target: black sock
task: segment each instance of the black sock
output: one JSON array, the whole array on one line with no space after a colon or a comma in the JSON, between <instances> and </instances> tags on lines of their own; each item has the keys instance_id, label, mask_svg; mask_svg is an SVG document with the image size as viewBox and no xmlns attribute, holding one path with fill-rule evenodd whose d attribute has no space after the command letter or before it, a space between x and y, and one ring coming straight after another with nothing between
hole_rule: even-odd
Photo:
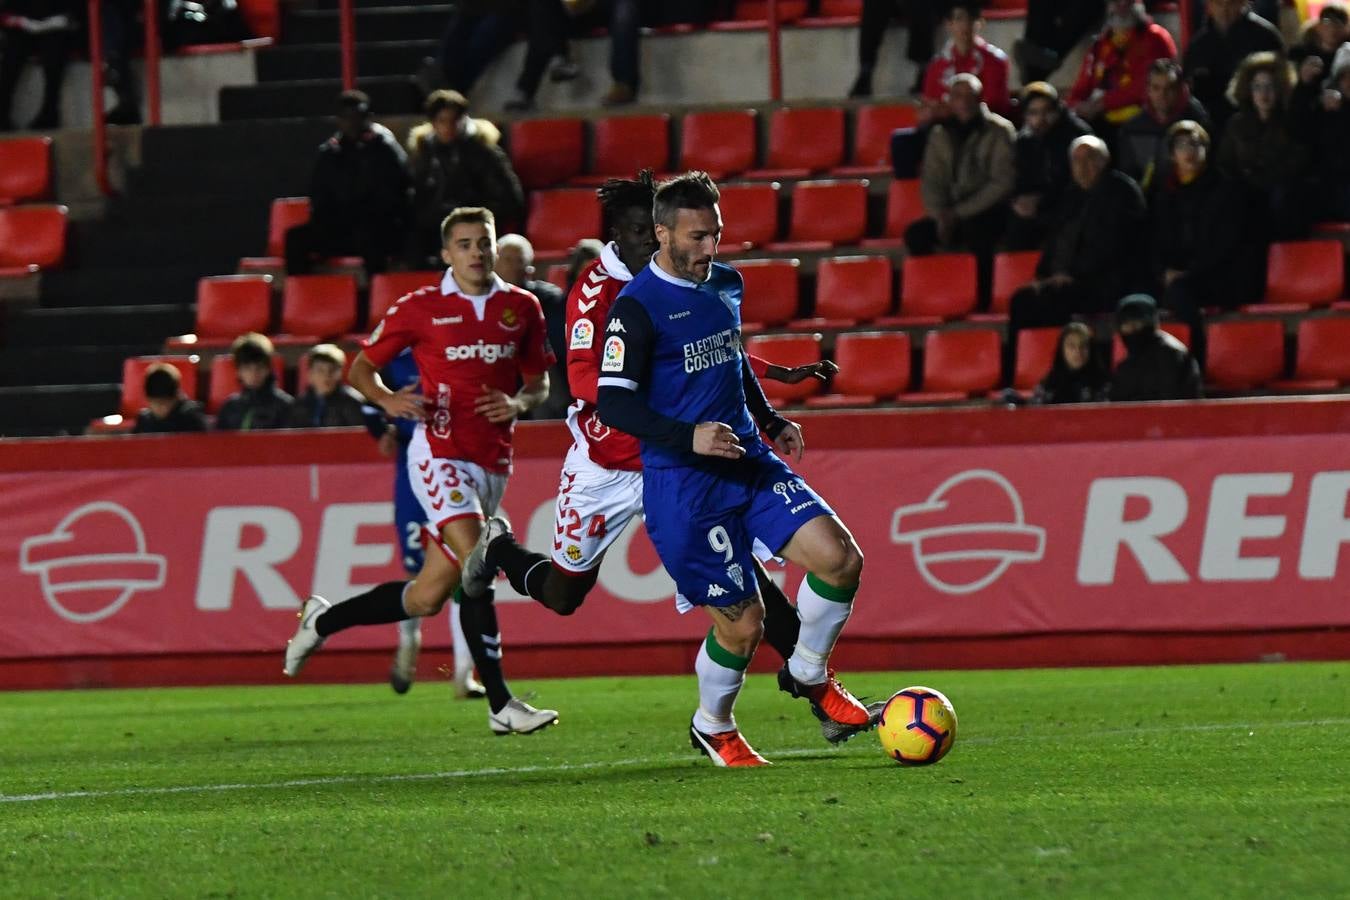
<instances>
[{"instance_id":1,"label":"black sock","mask_svg":"<svg viewBox=\"0 0 1350 900\"><path fill-rule=\"evenodd\" d=\"M492 712L499 712L512 697L503 675L501 663L501 639L491 590L485 597L470 598L457 590L456 597L462 628L480 680L485 689Z\"/></svg>"},{"instance_id":2,"label":"black sock","mask_svg":"<svg viewBox=\"0 0 1350 900\"><path fill-rule=\"evenodd\" d=\"M786 662L795 650L800 630L800 619L797 611L780 587L769 578L767 574L760 566L755 565L759 586L765 607L764 630L764 639Z\"/></svg>"},{"instance_id":3,"label":"black sock","mask_svg":"<svg viewBox=\"0 0 1350 900\"><path fill-rule=\"evenodd\" d=\"M316 631L323 637L354 626L381 624L403 621L410 617L403 607L403 593L408 581L394 581L381 584L368 591L335 605L316 619L315 624Z\"/></svg>"},{"instance_id":4,"label":"black sock","mask_svg":"<svg viewBox=\"0 0 1350 900\"><path fill-rule=\"evenodd\" d=\"M488 565L500 569L517 592L543 602L543 586L549 569L547 556L529 550L507 535L502 535L489 545L486 556Z\"/></svg>"}]
</instances>

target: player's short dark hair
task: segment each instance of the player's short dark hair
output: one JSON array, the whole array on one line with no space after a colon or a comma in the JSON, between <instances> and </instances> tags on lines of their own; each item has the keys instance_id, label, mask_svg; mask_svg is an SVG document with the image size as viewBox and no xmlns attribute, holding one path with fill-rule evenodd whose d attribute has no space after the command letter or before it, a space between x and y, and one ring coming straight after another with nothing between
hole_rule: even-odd
<instances>
[{"instance_id":1,"label":"player's short dark hair","mask_svg":"<svg viewBox=\"0 0 1350 900\"><path fill-rule=\"evenodd\" d=\"M490 209L483 207L457 207L442 221L441 232L442 245L448 243L451 232L455 225L463 223L480 223L486 225L495 233L495 217Z\"/></svg>"},{"instance_id":2,"label":"player's short dark hair","mask_svg":"<svg viewBox=\"0 0 1350 900\"><path fill-rule=\"evenodd\" d=\"M458 91L442 89L431 92L424 102L424 111L428 119L433 119L443 110L452 109L460 116L468 110L469 104L467 98Z\"/></svg>"},{"instance_id":3,"label":"player's short dark hair","mask_svg":"<svg viewBox=\"0 0 1350 900\"><path fill-rule=\"evenodd\" d=\"M338 115L348 112L354 112L364 115L370 112L370 101L368 96L365 92L358 90L347 90L339 94L338 101Z\"/></svg>"},{"instance_id":4,"label":"player's short dark hair","mask_svg":"<svg viewBox=\"0 0 1350 900\"><path fill-rule=\"evenodd\" d=\"M272 342L265 335L251 331L238 337L231 344L230 351L235 363L236 367L248 364L258 364L270 367L274 350Z\"/></svg>"},{"instance_id":5,"label":"player's short dark hair","mask_svg":"<svg viewBox=\"0 0 1350 900\"><path fill-rule=\"evenodd\" d=\"M181 376L177 368L170 364L161 362L153 364L147 368L144 380L144 393L147 398L156 399L175 399L178 395L181 383Z\"/></svg>"},{"instance_id":6,"label":"player's short dark hair","mask_svg":"<svg viewBox=\"0 0 1350 900\"><path fill-rule=\"evenodd\" d=\"M983 17L983 2L976 2L976 0L952 0L946 4L944 12L944 19L950 20L958 10L964 10L972 20L977 20Z\"/></svg>"},{"instance_id":7,"label":"player's short dark hair","mask_svg":"<svg viewBox=\"0 0 1350 900\"><path fill-rule=\"evenodd\" d=\"M1182 69L1175 59L1166 57L1155 60L1150 66L1148 72L1148 76L1159 75L1166 75L1172 81L1179 81L1182 77Z\"/></svg>"},{"instance_id":8,"label":"player's short dark hair","mask_svg":"<svg viewBox=\"0 0 1350 900\"><path fill-rule=\"evenodd\" d=\"M631 208L638 207L651 211L657 189L651 169L642 169L635 179L607 179L596 191L606 221L611 220L622 211Z\"/></svg>"},{"instance_id":9,"label":"player's short dark hair","mask_svg":"<svg viewBox=\"0 0 1350 900\"><path fill-rule=\"evenodd\" d=\"M663 182L656 188L653 206L654 223L671 228L675 226L678 210L683 209L696 210L713 208L720 200L720 192L713 180L704 170L687 172Z\"/></svg>"}]
</instances>

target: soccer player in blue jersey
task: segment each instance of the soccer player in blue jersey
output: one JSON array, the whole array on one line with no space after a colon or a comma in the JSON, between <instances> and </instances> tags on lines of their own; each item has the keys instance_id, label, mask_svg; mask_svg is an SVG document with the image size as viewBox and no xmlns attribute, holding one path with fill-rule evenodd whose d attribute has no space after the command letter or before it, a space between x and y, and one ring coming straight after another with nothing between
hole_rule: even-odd
<instances>
[{"instance_id":1,"label":"soccer player in blue jersey","mask_svg":"<svg viewBox=\"0 0 1350 900\"><path fill-rule=\"evenodd\" d=\"M768 764L741 736L732 713L744 674L763 632L764 606L753 575L753 538L808 570L796 596L801 625L795 650L779 674L780 688L811 703L839 725L860 730L872 724L868 709L839 684L827 662L850 612L861 576L863 555L852 535L827 504L760 439L761 428L781 453L800 459L804 446L801 429L772 410L741 348L742 277L732 268L713 261L722 228L717 187L705 172L690 172L662 184L655 195L654 215L659 251L618 296L607 320L598 387L598 410L603 423L641 439L647 532L686 603L706 608L713 623L696 661L700 701L690 725L691 743L719 766L754 766Z\"/></svg>"}]
</instances>

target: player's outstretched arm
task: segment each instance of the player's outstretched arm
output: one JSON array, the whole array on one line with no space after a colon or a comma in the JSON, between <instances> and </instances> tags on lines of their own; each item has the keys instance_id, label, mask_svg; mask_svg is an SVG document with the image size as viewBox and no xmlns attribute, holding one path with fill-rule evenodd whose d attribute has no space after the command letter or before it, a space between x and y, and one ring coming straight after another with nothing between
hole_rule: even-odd
<instances>
[{"instance_id":1,"label":"player's outstretched arm","mask_svg":"<svg viewBox=\"0 0 1350 900\"><path fill-rule=\"evenodd\" d=\"M375 365L362 350L353 361L348 377L349 383L364 396L378 407L389 417L425 420L425 414L422 397L417 392L417 384L411 384L396 392L390 391L383 382Z\"/></svg>"}]
</instances>

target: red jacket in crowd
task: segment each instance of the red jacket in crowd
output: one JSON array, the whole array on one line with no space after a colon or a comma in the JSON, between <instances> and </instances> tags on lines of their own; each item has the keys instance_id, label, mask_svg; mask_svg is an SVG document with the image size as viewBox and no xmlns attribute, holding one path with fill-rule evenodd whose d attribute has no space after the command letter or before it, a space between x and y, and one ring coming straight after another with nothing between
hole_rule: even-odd
<instances>
[{"instance_id":1,"label":"red jacket in crowd","mask_svg":"<svg viewBox=\"0 0 1350 900\"><path fill-rule=\"evenodd\" d=\"M1149 19L1139 22L1122 40L1110 27L1103 30L1094 41L1085 58L1067 100L1071 108L1091 99L1094 93L1100 89L1105 117L1114 124L1120 124L1138 113L1146 98L1148 69L1159 58L1176 58L1177 52L1172 37L1164 28Z\"/></svg>"},{"instance_id":2,"label":"red jacket in crowd","mask_svg":"<svg viewBox=\"0 0 1350 900\"><path fill-rule=\"evenodd\" d=\"M927 63L922 93L923 97L935 103L942 103L953 78L959 74L971 73L979 78L983 86L982 98L992 111L1006 117L1012 112L1008 86L1009 64L1007 54L977 35L969 54L960 54L951 40Z\"/></svg>"}]
</instances>

